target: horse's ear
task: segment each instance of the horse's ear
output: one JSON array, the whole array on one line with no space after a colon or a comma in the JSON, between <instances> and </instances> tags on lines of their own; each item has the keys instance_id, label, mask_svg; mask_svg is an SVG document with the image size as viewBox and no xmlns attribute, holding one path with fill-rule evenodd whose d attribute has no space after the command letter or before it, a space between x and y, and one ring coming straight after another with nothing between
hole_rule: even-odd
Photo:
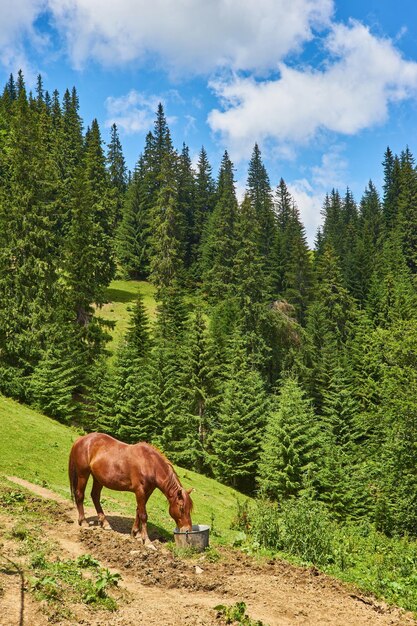
<instances>
[{"instance_id":1,"label":"horse's ear","mask_svg":"<svg viewBox=\"0 0 417 626\"><path fill-rule=\"evenodd\" d=\"M191 488L187 490L187 493L190 495L195 489L193 488Z\"/></svg>"}]
</instances>

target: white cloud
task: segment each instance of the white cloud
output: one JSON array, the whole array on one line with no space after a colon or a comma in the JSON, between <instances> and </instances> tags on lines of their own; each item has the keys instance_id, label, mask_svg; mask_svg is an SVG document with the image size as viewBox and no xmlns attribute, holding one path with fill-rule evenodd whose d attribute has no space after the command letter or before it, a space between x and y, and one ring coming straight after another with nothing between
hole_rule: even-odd
<instances>
[{"instance_id":1,"label":"white cloud","mask_svg":"<svg viewBox=\"0 0 417 626\"><path fill-rule=\"evenodd\" d=\"M133 89L129 93L120 97L108 97L106 100L107 115L106 126L110 126L114 123L127 134L131 134L139 132L147 132L152 126L158 104L162 99L156 96L145 96Z\"/></svg>"},{"instance_id":2,"label":"white cloud","mask_svg":"<svg viewBox=\"0 0 417 626\"><path fill-rule=\"evenodd\" d=\"M183 70L200 73L209 72L220 67L229 67L236 70L268 70L291 51L300 49L302 45L313 37L313 29L328 25L333 11L333 0L192 0L117 0L47 0L58 30L66 37L69 54L75 66L80 67L91 58L107 65L115 65L138 60L143 61L151 55L159 61L163 67L177 71Z\"/></svg>"},{"instance_id":3,"label":"white cloud","mask_svg":"<svg viewBox=\"0 0 417 626\"><path fill-rule=\"evenodd\" d=\"M317 230L321 223L321 210L323 205L324 195L322 190L314 188L307 179L303 178L295 181L287 185L288 189L295 201L300 213L300 218L306 230L308 243L311 248L314 246L314 242Z\"/></svg>"},{"instance_id":4,"label":"white cloud","mask_svg":"<svg viewBox=\"0 0 417 626\"><path fill-rule=\"evenodd\" d=\"M336 144L329 148L327 152L322 154L320 164L312 167L309 177L295 180L288 184L288 188L296 203L299 208L301 220L305 227L309 244L313 246L317 230L322 221L321 211L323 206L325 195L333 188L342 188L346 187L346 181L348 170L348 163L344 157L343 153L345 146Z\"/></svg>"},{"instance_id":5,"label":"white cloud","mask_svg":"<svg viewBox=\"0 0 417 626\"><path fill-rule=\"evenodd\" d=\"M212 87L223 103L225 110L212 110L208 119L211 129L222 136L235 159L248 156L255 141L262 142L271 138L280 145L291 143L303 144L315 137L322 130L349 135L387 120L389 104L417 95L417 63L405 60L389 40L373 36L367 27L353 20L348 26L335 24L324 43L330 58L321 70L310 68L294 69L283 63L279 64L280 76L277 80L256 81L253 77L243 78L236 75L228 82L212 82Z\"/></svg>"},{"instance_id":6,"label":"white cloud","mask_svg":"<svg viewBox=\"0 0 417 626\"><path fill-rule=\"evenodd\" d=\"M336 144L329 147L328 151L322 155L320 164L311 168L312 175L311 177L312 183L315 187L327 192L333 188L339 188L346 185L346 176L348 168L348 164L343 154L345 146L340 144Z\"/></svg>"},{"instance_id":7,"label":"white cloud","mask_svg":"<svg viewBox=\"0 0 417 626\"><path fill-rule=\"evenodd\" d=\"M46 8L47 4L47 0L14 0L12 5L6 1L0 2L0 63L8 70L15 72L19 69L24 69L27 76L31 74L30 67L25 50L25 41L30 40L32 44L38 47L44 46L47 41L47 37L43 34L39 33L34 27L34 23L37 18Z\"/></svg>"}]
</instances>

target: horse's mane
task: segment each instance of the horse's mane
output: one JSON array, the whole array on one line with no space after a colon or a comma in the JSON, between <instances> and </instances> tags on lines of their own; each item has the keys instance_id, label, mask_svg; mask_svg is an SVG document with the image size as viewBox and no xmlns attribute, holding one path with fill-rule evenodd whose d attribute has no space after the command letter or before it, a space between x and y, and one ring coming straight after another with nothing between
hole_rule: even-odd
<instances>
[{"instance_id":1,"label":"horse's mane","mask_svg":"<svg viewBox=\"0 0 417 626\"><path fill-rule=\"evenodd\" d=\"M167 480L166 488L168 493L177 489L184 489L184 488L172 463L161 450L154 445L146 442L140 442L150 448L153 451L164 461L170 470L169 476ZM191 508L191 512L193 508L193 503L190 497Z\"/></svg>"}]
</instances>

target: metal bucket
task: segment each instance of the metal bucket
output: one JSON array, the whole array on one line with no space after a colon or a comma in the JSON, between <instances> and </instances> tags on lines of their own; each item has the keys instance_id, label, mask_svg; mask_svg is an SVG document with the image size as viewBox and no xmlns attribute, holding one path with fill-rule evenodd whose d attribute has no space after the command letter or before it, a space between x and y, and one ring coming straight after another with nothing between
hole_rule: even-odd
<instances>
[{"instance_id":1,"label":"metal bucket","mask_svg":"<svg viewBox=\"0 0 417 626\"><path fill-rule=\"evenodd\" d=\"M177 527L174 531L174 537L176 546L182 548L192 547L198 551L203 551L209 546L209 533L210 527L206 525L193 525L191 531L180 531Z\"/></svg>"}]
</instances>

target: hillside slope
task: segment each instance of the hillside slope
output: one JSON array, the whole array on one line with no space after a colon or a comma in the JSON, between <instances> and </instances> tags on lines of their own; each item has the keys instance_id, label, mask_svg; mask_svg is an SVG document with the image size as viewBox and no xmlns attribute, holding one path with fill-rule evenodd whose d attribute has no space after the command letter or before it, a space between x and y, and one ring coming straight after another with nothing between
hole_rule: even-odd
<instances>
[{"instance_id":1,"label":"hillside slope","mask_svg":"<svg viewBox=\"0 0 417 626\"><path fill-rule=\"evenodd\" d=\"M0 477L15 476L48 488L65 497L69 498L69 489L67 473L68 455L73 442L79 436L78 432L10 399L0 396ZM210 524L213 528L212 536L214 541L226 543L232 540L235 533L229 528L237 509L236 502L244 497L233 490L211 479L177 467L178 475L184 487L194 489L192 496L194 504L193 523ZM150 523L159 526L161 530L171 534L174 523L168 513L167 501L159 491L155 491L148 502L148 514ZM114 492L104 489L102 501L105 509L132 515L135 509L134 494ZM86 504L92 505L87 495Z\"/></svg>"}]
</instances>

